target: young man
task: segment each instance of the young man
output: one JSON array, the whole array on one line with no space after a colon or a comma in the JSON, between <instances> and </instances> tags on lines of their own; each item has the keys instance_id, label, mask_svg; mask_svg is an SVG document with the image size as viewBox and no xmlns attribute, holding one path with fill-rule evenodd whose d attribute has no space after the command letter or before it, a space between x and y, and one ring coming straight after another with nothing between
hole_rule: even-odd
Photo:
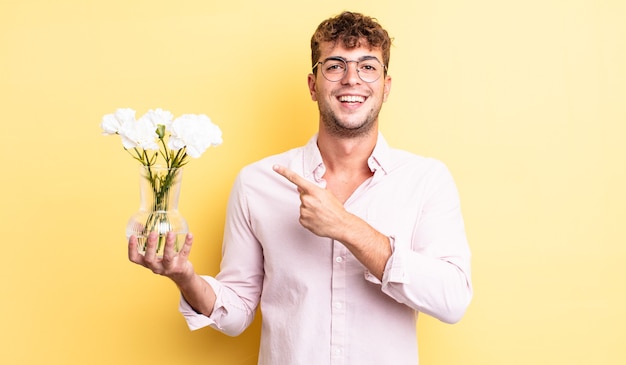
<instances>
[{"instance_id":1,"label":"young man","mask_svg":"<svg viewBox=\"0 0 626 365\"><path fill-rule=\"evenodd\" d=\"M221 269L216 277L198 276L188 260L193 238L189 235L180 254L173 251L173 236L169 237L163 259L155 257L155 235L149 238L146 256L138 255L134 236L129 241L129 259L173 280L182 292L180 309L192 329L209 326L231 335L238 335L251 323L259 303L263 312L262 332L259 364L284 365L308 364L417 365L416 317L420 311L452 324L462 317L471 299L470 258L456 187L450 174L442 163L389 147L378 130L378 114L390 91L392 78L387 73L391 40L387 33L373 18L346 12L321 23L312 38L312 73L307 77L310 94L319 107L319 131L307 145L257 162L242 169L236 180L228 204Z\"/></svg>"}]
</instances>

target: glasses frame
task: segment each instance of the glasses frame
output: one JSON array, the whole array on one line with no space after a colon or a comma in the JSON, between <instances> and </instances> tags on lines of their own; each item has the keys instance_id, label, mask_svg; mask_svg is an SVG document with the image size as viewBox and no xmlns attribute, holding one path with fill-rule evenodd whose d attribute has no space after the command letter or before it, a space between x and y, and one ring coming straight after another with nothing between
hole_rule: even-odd
<instances>
[{"instance_id":1,"label":"glasses frame","mask_svg":"<svg viewBox=\"0 0 626 365\"><path fill-rule=\"evenodd\" d=\"M325 79L331 82L338 82L342 80L346 75L348 71L348 67L350 62L354 62L357 66L356 70L359 77L362 81L367 83L371 83L375 82L379 80L381 76L386 75L388 70L387 66L382 63L377 57L371 56L367 56L362 58L358 60L348 60L342 57L336 56L326 58L322 61L318 61L312 68L311 72L315 75L315 70L318 66L323 64L329 61L342 61L346 66L343 73L339 79L335 80L330 80L322 70L321 73ZM358 66L360 62L365 61L370 61L372 60L377 61L383 68L383 72L375 79L371 81L367 81L362 78Z\"/></svg>"}]
</instances>

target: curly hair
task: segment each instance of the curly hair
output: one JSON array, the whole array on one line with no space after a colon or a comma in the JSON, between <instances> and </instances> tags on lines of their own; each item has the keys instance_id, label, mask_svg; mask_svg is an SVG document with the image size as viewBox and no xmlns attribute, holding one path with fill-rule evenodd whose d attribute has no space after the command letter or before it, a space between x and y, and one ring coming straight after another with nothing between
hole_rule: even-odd
<instances>
[{"instance_id":1,"label":"curly hair","mask_svg":"<svg viewBox=\"0 0 626 365\"><path fill-rule=\"evenodd\" d=\"M383 64L388 67L390 59L390 51L392 40L386 30L378 23L377 19L357 13L346 11L336 16L323 21L316 30L311 39L311 48L312 66L318 63L321 52L320 49L320 44L324 42L332 42L335 46L340 41L346 49L351 49L363 46L369 46L370 48L381 48L383 56Z\"/></svg>"}]
</instances>

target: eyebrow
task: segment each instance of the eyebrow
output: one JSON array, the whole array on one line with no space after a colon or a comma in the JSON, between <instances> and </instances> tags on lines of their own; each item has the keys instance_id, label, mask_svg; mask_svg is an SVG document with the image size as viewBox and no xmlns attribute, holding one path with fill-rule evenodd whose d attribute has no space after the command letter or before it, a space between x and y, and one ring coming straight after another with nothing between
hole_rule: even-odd
<instances>
[{"instance_id":1,"label":"eyebrow","mask_svg":"<svg viewBox=\"0 0 626 365\"><path fill-rule=\"evenodd\" d=\"M376 56L370 55L365 55L355 60L355 61L360 62L366 60L375 60L382 64L382 63ZM345 58L340 56L332 56L325 58L323 62L330 60L336 59L340 60L347 61L350 61Z\"/></svg>"}]
</instances>

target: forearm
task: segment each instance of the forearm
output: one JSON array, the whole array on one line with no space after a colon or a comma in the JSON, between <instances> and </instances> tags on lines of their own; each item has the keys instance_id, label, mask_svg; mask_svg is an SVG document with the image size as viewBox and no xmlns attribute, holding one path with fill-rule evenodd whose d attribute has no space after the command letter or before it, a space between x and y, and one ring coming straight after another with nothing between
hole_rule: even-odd
<instances>
[{"instance_id":1,"label":"forearm","mask_svg":"<svg viewBox=\"0 0 626 365\"><path fill-rule=\"evenodd\" d=\"M189 279L180 279L172 278L185 300L195 311L208 317L212 314L215 302L216 302L216 295L212 287L195 272Z\"/></svg>"},{"instance_id":2,"label":"forearm","mask_svg":"<svg viewBox=\"0 0 626 365\"><path fill-rule=\"evenodd\" d=\"M350 251L368 270L372 274L382 281L383 276L386 265L392 253L390 242L388 237L379 232L362 219L348 212L347 219L343 222L344 224L338 232L337 240L343 243Z\"/></svg>"}]
</instances>

